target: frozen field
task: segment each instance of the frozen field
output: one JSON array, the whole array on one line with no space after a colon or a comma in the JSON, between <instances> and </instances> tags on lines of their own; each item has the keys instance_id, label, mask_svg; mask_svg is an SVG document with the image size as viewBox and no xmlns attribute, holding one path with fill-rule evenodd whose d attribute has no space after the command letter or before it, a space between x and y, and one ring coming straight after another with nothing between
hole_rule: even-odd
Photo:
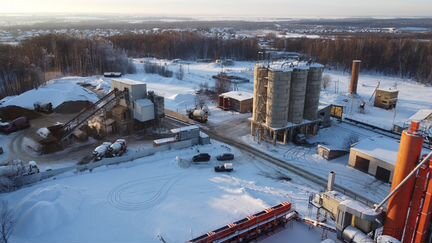
<instances>
[{"instance_id":1,"label":"frozen field","mask_svg":"<svg viewBox=\"0 0 432 243\"><path fill-rule=\"evenodd\" d=\"M175 158L178 154L183 158L190 158L199 151L208 152L213 156L223 152L232 151L230 147L217 143L209 145L158 154L121 165L101 168L78 174L69 173L8 194L1 195L2 199L8 200L11 205L16 205L17 223L16 230L11 238L13 242L158 242L158 234L168 242L182 242L283 201L293 201L296 210L307 215L307 201L310 193L317 192L320 188L294 175L282 174L270 166L234 151L236 158L234 162L235 171L229 174L213 172L213 166L217 164L214 157L209 165L192 165L188 168L180 168ZM291 177L291 181L279 180L280 176Z\"/></svg>"}]
</instances>

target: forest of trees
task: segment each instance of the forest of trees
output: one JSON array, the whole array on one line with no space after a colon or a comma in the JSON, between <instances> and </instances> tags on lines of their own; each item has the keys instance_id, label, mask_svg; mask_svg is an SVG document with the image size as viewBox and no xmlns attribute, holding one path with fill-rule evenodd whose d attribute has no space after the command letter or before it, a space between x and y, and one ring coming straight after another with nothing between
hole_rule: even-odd
<instances>
[{"instance_id":1,"label":"forest of trees","mask_svg":"<svg viewBox=\"0 0 432 243\"><path fill-rule=\"evenodd\" d=\"M0 98L11 95L19 94L25 91L39 86L45 82L44 77L44 73L53 71L60 72L65 75L78 75L83 76L96 74L100 74L106 71L113 71L125 73L134 72L134 66L129 61L125 52L115 49L109 41L101 39L81 39L60 35L45 35L47 36L36 37L26 41L17 46L5 45L0 45Z\"/></svg>"},{"instance_id":2,"label":"forest of trees","mask_svg":"<svg viewBox=\"0 0 432 243\"><path fill-rule=\"evenodd\" d=\"M310 57L315 58L318 62L341 69L348 70L351 68L351 62L354 58L362 60L362 69L389 75L397 75L404 78L411 78L423 83L432 84L432 41L428 40L405 38L384 37L374 36L372 37L341 37L333 39L309 39L305 38L293 39L285 39L273 38L274 45L277 49L302 53Z\"/></svg>"},{"instance_id":3,"label":"forest of trees","mask_svg":"<svg viewBox=\"0 0 432 243\"><path fill-rule=\"evenodd\" d=\"M58 72L64 75L77 75L84 76L98 74L108 71L127 73L134 72L135 66L130 62L128 57L152 57L172 59L178 58L191 60L202 59L216 59L255 60L259 51L259 47L257 38L229 39L207 36L193 32L181 32L171 31L169 32L142 34L126 34L103 38L84 39L61 35L47 35L33 38L23 42L19 46L0 45L0 98L11 95L15 95L39 86L45 82L44 73L49 72ZM299 52L331 67L335 67L339 69L350 70L352 59L362 59L362 70L374 71L390 75L399 75L405 78L411 78L424 83L432 84L432 41L418 38L397 38L389 36L349 37L344 37L313 39L302 38L286 39L278 38L274 35L267 37L276 49L281 50Z\"/></svg>"},{"instance_id":4,"label":"forest of trees","mask_svg":"<svg viewBox=\"0 0 432 243\"><path fill-rule=\"evenodd\" d=\"M126 50L128 55L134 57L142 57L149 56L161 58L173 59L177 58L193 60L194 59L211 59L230 58L238 60L255 60L259 48L256 38L240 39L226 39L204 36L198 33L190 32L173 32L169 32L146 34L128 34L109 37L115 47Z\"/></svg>"}]
</instances>

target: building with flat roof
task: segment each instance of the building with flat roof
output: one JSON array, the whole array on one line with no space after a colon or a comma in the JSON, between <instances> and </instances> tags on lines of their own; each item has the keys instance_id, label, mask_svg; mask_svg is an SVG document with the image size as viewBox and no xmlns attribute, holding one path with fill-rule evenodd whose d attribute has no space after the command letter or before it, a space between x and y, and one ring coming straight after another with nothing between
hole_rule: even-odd
<instances>
[{"instance_id":1,"label":"building with flat roof","mask_svg":"<svg viewBox=\"0 0 432 243\"><path fill-rule=\"evenodd\" d=\"M220 95L219 96L219 102L218 106L223 109L226 110L233 110L241 113L245 113L252 112L253 102L253 94L251 93L246 92L242 91L229 91L231 92L224 93Z\"/></svg>"},{"instance_id":2,"label":"building with flat roof","mask_svg":"<svg viewBox=\"0 0 432 243\"><path fill-rule=\"evenodd\" d=\"M399 150L399 143L397 140L386 138L382 136L377 137L369 138L362 140L354 145L350 150L349 165L354 168L374 176L379 180L386 182L391 182L393 177L394 170Z\"/></svg>"}]
</instances>

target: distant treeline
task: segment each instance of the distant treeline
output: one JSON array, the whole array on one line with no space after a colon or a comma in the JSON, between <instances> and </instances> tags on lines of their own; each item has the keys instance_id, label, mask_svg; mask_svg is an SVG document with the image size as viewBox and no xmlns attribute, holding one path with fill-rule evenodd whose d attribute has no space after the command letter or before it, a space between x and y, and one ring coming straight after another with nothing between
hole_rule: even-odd
<instances>
[{"instance_id":1,"label":"distant treeline","mask_svg":"<svg viewBox=\"0 0 432 243\"><path fill-rule=\"evenodd\" d=\"M255 60L258 50L258 43L255 38L239 39L225 39L221 38L204 36L198 33L190 32L165 32L161 33L139 34L127 34L110 37L114 47L125 50L129 56L140 57L150 56L154 57L172 59L178 58L187 59L208 59L230 58L238 60Z\"/></svg>"},{"instance_id":2,"label":"distant treeline","mask_svg":"<svg viewBox=\"0 0 432 243\"><path fill-rule=\"evenodd\" d=\"M305 38L295 39L286 39L274 38L274 47L281 50L300 52L317 59L321 63L342 69L349 70L353 59L358 59L362 60L361 68L364 70L373 71L389 75L397 75L406 78L411 78L423 83L432 84L432 40L404 38L380 37L374 37L362 38L364 37L349 38L324 39L309 39Z\"/></svg>"},{"instance_id":3,"label":"distant treeline","mask_svg":"<svg viewBox=\"0 0 432 243\"><path fill-rule=\"evenodd\" d=\"M134 71L133 63L129 63L126 53L113 48L112 44L108 40L100 39L80 39L62 35L45 35L47 36L36 37L23 42L19 46L0 45L0 98L11 95L19 94L27 90L38 87L45 82L44 76L45 72L59 72L65 75L78 75L83 76L96 74L100 74L106 71L113 71L125 73Z\"/></svg>"}]
</instances>

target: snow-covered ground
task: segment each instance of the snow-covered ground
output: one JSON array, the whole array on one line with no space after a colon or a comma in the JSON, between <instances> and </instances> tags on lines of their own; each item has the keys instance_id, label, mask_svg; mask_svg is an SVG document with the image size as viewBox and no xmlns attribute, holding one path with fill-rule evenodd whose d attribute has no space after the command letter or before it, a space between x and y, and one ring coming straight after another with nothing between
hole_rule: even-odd
<instances>
[{"instance_id":1,"label":"snow-covered ground","mask_svg":"<svg viewBox=\"0 0 432 243\"><path fill-rule=\"evenodd\" d=\"M418 110L432 108L432 87L428 87L418 83L408 80L380 75L360 73L357 99L351 99L347 94L348 87L350 80L350 73L341 71L325 70L324 75L329 75L332 80L326 90L322 90L320 102L330 104L339 104L345 106L345 115L354 119L388 129L392 128L393 123L403 123ZM147 83L148 88L165 97L166 108L183 113L187 109L195 106L195 92L202 85L214 86L215 80L211 77L223 70L231 75L236 75L250 80L250 82L236 85L237 90L253 92L253 70L255 63L236 61L233 66L223 66L213 63L204 63L180 61L175 62L150 58L133 59L137 69L137 73L124 75L123 77ZM51 81L44 86L36 90L32 90L15 97L8 97L0 101L0 106L15 105L31 108L36 101L53 102L54 107L64 101L71 100L85 100L96 101L95 95L75 83L79 82L89 83L106 92L111 88L111 78L105 78L101 75L88 77L69 77ZM381 88L397 88L399 92L399 99L396 110L387 110L373 107L373 98L369 101L379 81ZM156 74L148 74L144 72L143 64L145 60L167 65L168 69L174 72L178 71L181 64L184 71L184 80L178 80L174 75L170 78L162 77ZM368 102L364 113L359 113L358 108L361 101ZM216 103L208 106L217 114ZM215 122L221 122L225 119L215 117Z\"/></svg>"},{"instance_id":2,"label":"snow-covered ground","mask_svg":"<svg viewBox=\"0 0 432 243\"><path fill-rule=\"evenodd\" d=\"M122 165L99 168L92 171L78 174L69 173L59 176L54 180L47 180L11 193L1 195L1 199L7 200L14 206L17 217L16 229L11 242L158 242L157 236L161 235L168 242L182 242L283 201L293 201L296 210L305 215L308 214L307 201L310 193L320 191L319 187L297 176L290 174L282 174L276 169L265 163L243 155L238 151L220 143L214 143L210 145L189 148L178 151L174 150L139 159ZM187 168L180 167L175 159L178 154L185 159L190 159L197 151L210 153L213 157L229 150L236 155L234 162L235 171L231 173L215 173L212 168L218 162L213 158L208 165L192 165ZM292 181L285 181L277 178L282 175L290 177Z\"/></svg>"},{"instance_id":3,"label":"snow-covered ground","mask_svg":"<svg viewBox=\"0 0 432 243\"><path fill-rule=\"evenodd\" d=\"M377 136L377 134L366 130L342 123L334 123L332 127L322 129L317 136L310 138L309 142L315 144L310 147L297 146L293 144L282 145L282 144L273 145L268 143L257 143L250 134L240 138L243 142L283 160L287 163L298 167L326 180L330 171L336 172L336 184L340 185L365 197L372 201L379 202L390 192L390 184L382 182L367 174L348 166L348 154L339 158L329 161L326 160L317 154L317 144L325 144L332 148L344 148L345 139L355 134L359 140Z\"/></svg>"},{"instance_id":4,"label":"snow-covered ground","mask_svg":"<svg viewBox=\"0 0 432 243\"><path fill-rule=\"evenodd\" d=\"M360 73L359 82L357 92L359 97L356 99L351 99L347 94L348 87L350 80L350 73L345 73L338 71L325 71L324 75L328 74L332 81L326 91L322 89L320 101L324 103L346 105L345 115L354 119L360 121L387 129L391 129L394 123L404 123L406 120L420 109L432 109L432 87L428 86L409 80L373 74L368 74ZM374 98L372 96L378 84L380 82L379 88L390 88L399 90L398 101L396 109L390 110L386 110L379 108L373 106ZM365 113L360 113L358 109L361 101L366 101Z\"/></svg>"}]
</instances>

